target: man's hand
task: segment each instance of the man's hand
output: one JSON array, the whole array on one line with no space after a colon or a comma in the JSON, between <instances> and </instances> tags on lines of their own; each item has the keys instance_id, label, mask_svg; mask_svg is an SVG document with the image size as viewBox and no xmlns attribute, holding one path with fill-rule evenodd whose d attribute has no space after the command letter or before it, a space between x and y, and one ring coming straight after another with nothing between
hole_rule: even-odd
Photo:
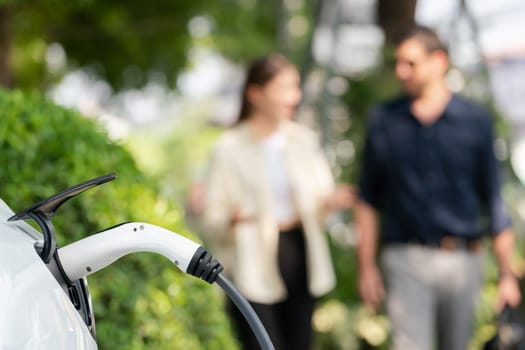
<instances>
[{"instance_id":1,"label":"man's hand","mask_svg":"<svg viewBox=\"0 0 525 350\"><path fill-rule=\"evenodd\" d=\"M500 311L507 305L514 307L518 306L521 300L521 294L518 281L514 275L510 274L505 274L500 277L498 283L498 287L497 310Z\"/></svg>"},{"instance_id":2,"label":"man's hand","mask_svg":"<svg viewBox=\"0 0 525 350\"><path fill-rule=\"evenodd\" d=\"M511 260L514 252L514 232L509 228L502 231L493 238L493 248L494 254L497 260L500 274L500 278L498 282L498 288L497 307L498 311L502 310L505 305L516 306L520 303L521 297L518 280L512 272Z\"/></svg>"},{"instance_id":3,"label":"man's hand","mask_svg":"<svg viewBox=\"0 0 525 350\"><path fill-rule=\"evenodd\" d=\"M335 211L339 210L352 209L355 205L357 197L357 191L355 187L351 185L345 184L339 184L335 189L331 196L326 200L326 207L328 211Z\"/></svg>"},{"instance_id":4,"label":"man's hand","mask_svg":"<svg viewBox=\"0 0 525 350\"><path fill-rule=\"evenodd\" d=\"M365 267L360 268L359 272L359 276L358 285L360 295L364 303L368 306L373 310L377 312L384 298L385 294L382 278L379 270L376 265L370 265Z\"/></svg>"},{"instance_id":5,"label":"man's hand","mask_svg":"<svg viewBox=\"0 0 525 350\"><path fill-rule=\"evenodd\" d=\"M377 213L375 209L367 203L363 201L358 201L355 210L355 216L358 238L357 252L358 272L359 276L358 281L358 286L360 295L364 303L375 311L378 311L385 295L384 287L381 274L375 261L376 257L378 233L378 222Z\"/></svg>"}]
</instances>

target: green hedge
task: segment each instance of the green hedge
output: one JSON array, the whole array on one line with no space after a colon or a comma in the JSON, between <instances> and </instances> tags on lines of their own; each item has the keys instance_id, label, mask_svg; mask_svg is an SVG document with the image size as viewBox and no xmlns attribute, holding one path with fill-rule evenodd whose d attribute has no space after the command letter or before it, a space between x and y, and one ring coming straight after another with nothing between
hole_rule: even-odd
<instances>
[{"instance_id":1,"label":"green hedge","mask_svg":"<svg viewBox=\"0 0 525 350\"><path fill-rule=\"evenodd\" d=\"M64 245L115 224L127 221L143 221L162 226L182 234L188 235L181 222L181 209L159 195L156 184L138 170L132 157L123 147L109 140L103 130L92 120L82 117L77 113L57 106L36 95L0 90L0 107L2 121L0 125L0 177L1 183L0 196L15 212L70 186L110 172L117 172L119 177L114 181L84 193L66 203L54 217L58 243ZM166 258L150 253L142 253L125 257L111 266L89 278L96 318L99 349L236 349L237 345L231 336L230 324L222 311L222 294L217 287L181 273Z\"/></svg>"}]
</instances>

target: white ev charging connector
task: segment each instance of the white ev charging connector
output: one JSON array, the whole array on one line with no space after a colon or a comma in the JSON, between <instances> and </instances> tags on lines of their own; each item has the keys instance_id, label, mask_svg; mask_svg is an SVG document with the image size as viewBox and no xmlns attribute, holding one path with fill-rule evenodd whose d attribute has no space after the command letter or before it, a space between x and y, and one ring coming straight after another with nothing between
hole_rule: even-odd
<instances>
[{"instance_id":1,"label":"white ev charging connector","mask_svg":"<svg viewBox=\"0 0 525 350\"><path fill-rule=\"evenodd\" d=\"M89 189L115 179L117 174L108 174L76 185L52 196L10 217L8 221L32 219L41 227L44 241L36 243L35 248L43 261L56 278L72 296L72 301L78 299L78 290L82 291L82 295L89 299L86 277L104 268L127 254L138 252L153 252L164 256L174 263L180 270L211 283L217 282L243 315L254 333L263 350L274 350L274 347L264 327L252 307L227 278L222 273L223 267L200 245L176 233L152 224L142 223L125 223L109 228L63 247L57 248L54 228L50 219L60 206L73 197ZM86 310L83 316L87 325L93 327L94 323L91 307L83 304L76 306L78 310Z\"/></svg>"},{"instance_id":2,"label":"white ev charging connector","mask_svg":"<svg viewBox=\"0 0 525 350\"><path fill-rule=\"evenodd\" d=\"M184 272L192 274L201 270L204 274L196 276L212 283L217 275L223 268L217 263L213 266L203 266L204 268L208 267L210 271L195 268L199 265L199 260L205 258L204 249L198 244L182 236L161 227L145 223L123 223L58 249L59 258L66 276L72 281L82 277L86 277L104 268L125 255L136 252L152 252L165 256ZM211 259L207 259L206 263L211 263Z\"/></svg>"}]
</instances>

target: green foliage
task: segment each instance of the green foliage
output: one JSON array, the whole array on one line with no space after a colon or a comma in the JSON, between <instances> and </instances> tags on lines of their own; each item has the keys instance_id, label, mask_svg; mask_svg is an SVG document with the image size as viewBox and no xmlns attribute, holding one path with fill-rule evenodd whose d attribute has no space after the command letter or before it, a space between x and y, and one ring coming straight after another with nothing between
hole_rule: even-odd
<instances>
[{"instance_id":1,"label":"green foliage","mask_svg":"<svg viewBox=\"0 0 525 350\"><path fill-rule=\"evenodd\" d=\"M41 1L19 0L10 2L10 31L13 48L12 62L17 87L45 87L51 77L45 72L45 50L48 44L58 42L63 46L71 63L81 66L90 66L103 78L109 81L116 89L141 86L147 81L149 73L162 72L168 85L174 85L176 75L187 63L189 49L196 44L214 49L238 61L275 49L277 40L276 29L280 3L276 1L249 0L245 1L226 0L212 1L201 0L185 1L160 0L153 2L121 0L106 1L100 0L78 0L74 1L54 0ZM191 37L188 23L197 16L206 19L211 27L208 34L205 28L200 36Z\"/></svg>"},{"instance_id":2,"label":"green foliage","mask_svg":"<svg viewBox=\"0 0 525 350\"><path fill-rule=\"evenodd\" d=\"M0 90L0 108L3 114L0 130L0 179L2 183L0 197L17 211L72 185L106 173L116 172L120 175L115 181L76 197L60 208L54 219L60 245L66 244L123 221L143 221L159 225L183 234L189 234L182 225L179 208L158 195L157 184L139 171L129 153L121 146L110 141L94 121L82 117L76 113L56 106L37 96L27 96L18 91L10 92ZM129 256L91 277L90 282L96 316L99 347L103 349L235 349L236 345L230 334L229 323L221 310L222 296L215 287L179 272L171 263L161 256L146 253Z\"/></svg>"},{"instance_id":3,"label":"green foliage","mask_svg":"<svg viewBox=\"0 0 525 350\"><path fill-rule=\"evenodd\" d=\"M134 156L140 169L156 178L162 189L163 193L171 198L176 198L180 201L184 201L188 189L192 183L202 181L206 171L209 155L214 142L223 128L216 126L210 126L206 119L206 115L211 112L206 110L183 114L177 117L176 125L170 125L170 121L157 123L149 128L137 130L126 140L126 144Z\"/></svg>"}]
</instances>

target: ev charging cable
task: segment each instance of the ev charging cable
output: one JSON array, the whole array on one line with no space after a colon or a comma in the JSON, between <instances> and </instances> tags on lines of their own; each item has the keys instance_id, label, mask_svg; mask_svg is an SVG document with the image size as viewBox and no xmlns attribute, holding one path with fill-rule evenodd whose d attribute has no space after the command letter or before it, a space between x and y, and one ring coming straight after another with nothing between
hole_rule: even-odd
<instances>
[{"instance_id":1,"label":"ev charging cable","mask_svg":"<svg viewBox=\"0 0 525 350\"><path fill-rule=\"evenodd\" d=\"M138 252L153 252L164 256L175 264L182 271L202 279L211 284L216 281L239 309L249 324L263 350L274 350L274 347L263 325L251 306L227 278L222 273L223 267L200 245L176 233L152 224L132 222L118 225L60 248L57 251L62 271L69 280L73 281L92 274L104 268L127 254Z\"/></svg>"}]
</instances>

